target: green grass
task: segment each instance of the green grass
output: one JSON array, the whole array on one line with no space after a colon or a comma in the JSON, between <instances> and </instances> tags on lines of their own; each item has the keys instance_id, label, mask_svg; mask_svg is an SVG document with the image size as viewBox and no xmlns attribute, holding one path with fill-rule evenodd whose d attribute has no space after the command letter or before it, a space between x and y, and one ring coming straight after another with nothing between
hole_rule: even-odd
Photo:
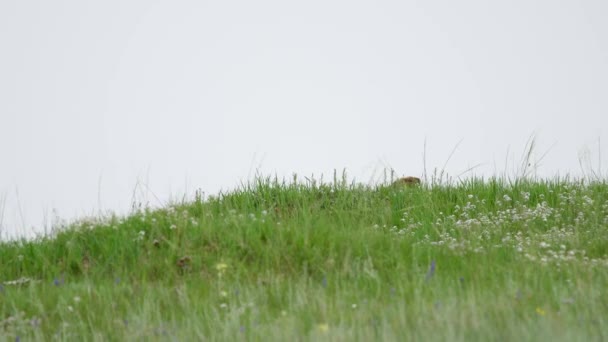
<instances>
[{"instance_id":1,"label":"green grass","mask_svg":"<svg viewBox=\"0 0 608 342\"><path fill-rule=\"evenodd\" d=\"M81 222L59 230L53 236L30 241L1 242L0 246L0 341L32 341L61 340L76 341L198 341L202 340L315 341L600 341L608 339L608 184L561 181L529 181L471 180L461 184L414 187L368 187L344 182L299 184L265 179L236 191L156 210L141 210L125 218L114 217Z\"/></svg>"}]
</instances>

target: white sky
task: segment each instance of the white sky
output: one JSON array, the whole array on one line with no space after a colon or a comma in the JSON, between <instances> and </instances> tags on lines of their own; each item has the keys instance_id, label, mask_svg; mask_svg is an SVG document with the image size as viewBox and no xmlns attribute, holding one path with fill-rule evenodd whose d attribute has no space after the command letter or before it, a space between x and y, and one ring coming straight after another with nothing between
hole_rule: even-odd
<instances>
[{"instance_id":1,"label":"white sky","mask_svg":"<svg viewBox=\"0 0 608 342\"><path fill-rule=\"evenodd\" d=\"M387 166L404 175L422 175L425 138L428 169L442 168L453 148L462 140L445 170L455 176L477 164L476 175L491 175L515 168L528 137L537 134L537 157L550 151L536 171L539 176L580 175L579 158L583 156L597 172L600 159L608 160L608 1L563 1L219 1L28 1L6 0L0 2L0 214L3 237L40 231L56 214L67 220L110 210L124 213L129 209L137 182L146 183L138 198L159 205L152 193L163 202L201 188L209 194L236 186L258 170L265 175L331 175L333 170L346 168L350 175L366 183Z\"/></svg>"}]
</instances>

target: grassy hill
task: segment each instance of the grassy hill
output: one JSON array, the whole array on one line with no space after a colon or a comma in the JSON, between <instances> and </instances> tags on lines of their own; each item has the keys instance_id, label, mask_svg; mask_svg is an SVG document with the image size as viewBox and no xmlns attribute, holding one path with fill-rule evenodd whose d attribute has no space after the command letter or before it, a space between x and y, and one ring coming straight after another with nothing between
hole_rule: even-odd
<instances>
[{"instance_id":1,"label":"grassy hill","mask_svg":"<svg viewBox=\"0 0 608 342\"><path fill-rule=\"evenodd\" d=\"M457 185L390 186L370 187L338 181L332 184L285 182L266 179L236 191L205 198L200 193L194 201L156 210L138 210L131 215L80 222L59 230L51 237L0 244L0 340L197 341L203 340L330 341L599 341L608 339L608 184L565 181L527 181L473 180Z\"/></svg>"}]
</instances>

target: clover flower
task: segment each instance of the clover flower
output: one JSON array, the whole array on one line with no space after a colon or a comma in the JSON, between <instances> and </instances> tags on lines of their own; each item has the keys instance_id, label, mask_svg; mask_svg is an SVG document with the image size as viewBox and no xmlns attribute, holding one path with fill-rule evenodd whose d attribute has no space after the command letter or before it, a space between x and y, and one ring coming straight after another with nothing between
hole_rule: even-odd
<instances>
[{"instance_id":1,"label":"clover flower","mask_svg":"<svg viewBox=\"0 0 608 342\"><path fill-rule=\"evenodd\" d=\"M328 331L329 329L329 325L326 323L320 323L322 324L318 324L317 327L319 331L324 333Z\"/></svg>"},{"instance_id":2,"label":"clover flower","mask_svg":"<svg viewBox=\"0 0 608 342\"><path fill-rule=\"evenodd\" d=\"M225 273L229 266L225 263L223 262L217 263L215 267L219 277L221 278Z\"/></svg>"}]
</instances>

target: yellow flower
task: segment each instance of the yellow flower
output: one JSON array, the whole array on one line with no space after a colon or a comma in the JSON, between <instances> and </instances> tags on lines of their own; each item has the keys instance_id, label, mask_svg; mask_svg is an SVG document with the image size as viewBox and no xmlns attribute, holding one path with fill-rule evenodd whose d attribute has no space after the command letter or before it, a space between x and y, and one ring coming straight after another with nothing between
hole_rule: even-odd
<instances>
[{"instance_id":1,"label":"yellow flower","mask_svg":"<svg viewBox=\"0 0 608 342\"><path fill-rule=\"evenodd\" d=\"M224 274L226 270L229 266L225 263L221 262L217 264L216 264L215 268L216 268L218 275L218 277L222 277Z\"/></svg>"},{"instance_id":2,"label":"yellow flower","mask_svg":"<svg viewBox=\"0 0 608 342\"><path fill-rule=\"evenodd\" d=\"M542 308L538 307L536 309L536 313L541 316L545 316L546 314L546 313Z\"/></svg>"},{"instance_id":3,"label":"yellow flower","mask_svg":"<svg viewBox=\"0 0 608 342\"><path fill-rule=\"evenodd\" d=\"M329 329L329 325L325 323L321 323L320 325L319 323L317 327L319 331L324 333L328 331Z\"/></svg>"}]
</instances>

